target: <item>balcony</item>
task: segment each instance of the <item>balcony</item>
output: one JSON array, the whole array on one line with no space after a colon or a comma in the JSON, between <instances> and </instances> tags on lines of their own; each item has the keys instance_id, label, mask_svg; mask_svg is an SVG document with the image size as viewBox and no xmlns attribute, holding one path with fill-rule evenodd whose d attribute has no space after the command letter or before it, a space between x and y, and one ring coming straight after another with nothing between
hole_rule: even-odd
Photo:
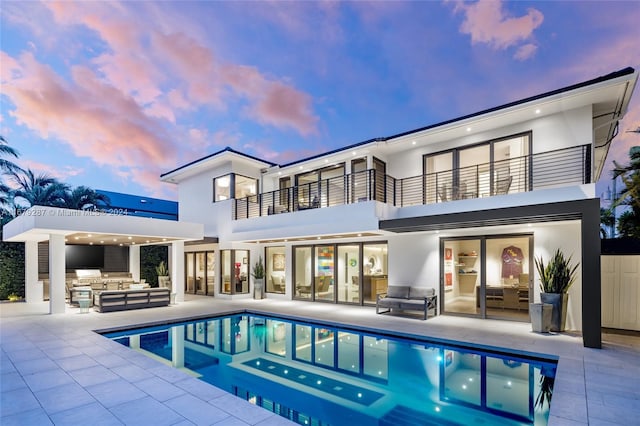
<instances>
[{"instance_id":1,"label":"balcony","mask_svg":"<svg viewBox=\"0 0 640 426\"><path fill-rule=\"evenodd\" d=\"M591 182L591 144L551 151L439 172L399 179L371 170L364 171L311 183L264 193L234 200L234 219L244 219L355 203L374 200L400 207L430 204L526 192L541 189L565 186L579 185Z\"/></svg>"}]
</instances>

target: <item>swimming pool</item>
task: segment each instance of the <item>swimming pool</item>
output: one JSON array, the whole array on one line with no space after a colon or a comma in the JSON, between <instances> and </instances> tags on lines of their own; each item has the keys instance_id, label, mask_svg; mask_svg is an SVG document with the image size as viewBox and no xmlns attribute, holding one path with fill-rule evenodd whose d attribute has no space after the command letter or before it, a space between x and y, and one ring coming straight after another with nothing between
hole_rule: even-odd
<instances>
[{"instance_id":1,"label":"swimming pool","mask_svg":"<svg viewBox=\"0 0 640 426\"><path fill-rule=\"evenodd\" d=\"M172 324L108 333L104 335L131 348L196 376L235 395L303 425L418 425L433 424L444 425L493 424L516 425L527 424L546 425L556 365L554 359L527 355L509 355L488 348L478 349L461 344L441 343L420 338L396 337L303 320L243 313Z\"/></svg>"}]
</instances>

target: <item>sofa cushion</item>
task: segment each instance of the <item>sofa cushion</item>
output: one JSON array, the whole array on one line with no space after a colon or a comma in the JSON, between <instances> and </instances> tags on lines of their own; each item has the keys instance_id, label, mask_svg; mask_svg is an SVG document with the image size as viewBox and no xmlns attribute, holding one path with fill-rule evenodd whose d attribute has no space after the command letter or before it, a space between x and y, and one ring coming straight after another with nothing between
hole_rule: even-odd
<instances>
[{"instance_id":1,"label":"sofa cushion","mask_svg":"<svg viewBox=\"0 0 640 426\"><path fill-rule=\"evenodd\" d=\"M386 297L378 300L378 306L385 308L400 308L401 303L407 300L408 299L400 298L396 298Z\"/></svg>"},{"instance_id":2,"label":"sofa cushion","mask_svg":"<svg viewBox=\"0 0 640 426\"><path fill-rule=\"evenodd\" d=\"M410 287L406 286L397 286L389 285L387 291L387 297L390 298L397 298L404 299L408 298L410 289Z\"/></svg>"},{"instance_id":3,"label":"sofa cushion","mask_svg":"<svg viewBox=\"0 0 640 426\"><path fill-rule=\"evenodd\" d=\"M422 299L436 295L435 294L435 289L431 288L423 287L411 287L409 293L409 299Z\"/></svg>"}]
</instances>

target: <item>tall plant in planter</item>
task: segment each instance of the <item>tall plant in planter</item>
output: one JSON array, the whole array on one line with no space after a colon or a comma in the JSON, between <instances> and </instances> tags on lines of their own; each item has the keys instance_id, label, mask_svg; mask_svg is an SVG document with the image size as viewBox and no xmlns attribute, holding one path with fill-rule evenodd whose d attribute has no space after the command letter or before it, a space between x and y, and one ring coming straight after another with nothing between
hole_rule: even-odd
<instances>
[{"instance_id":1,"label":"tall plant in planter","mask_svg":"<svg viewBox=\"0 0 640 426\"><path fill-rule=\"evenodd\" d=\"M262 299L263 295L264 286L265 270L263 260L261 255L258 260L254 265L252 269L252 273L251 274L254 279L254 298Z\"/></svg>"},{"instance_id":2,"label":"tall plant in planter","mask_svg":"<svg viewBox=\"0 0 640 426\"><path fill-rule=\"evenodd\" d=\"M170 288L170 282L169 271L165 261L161 261L159 265L156 268L156 272L157 274L159 287L166 287Z\"/></svg>"},{"instance_id":3,"label":"tall plant in planter","mask_svg":"<svg viewBox=\"0 0 640 426\"><path fill-rule=\"evenodd\" d=\"M558 248L546 265L541 257L535 259L535 265L540 277L541 302L553 305L551 331L565 331L568 297L568 290L576 280L576 272L580 263L572 265L571 260L571 256L566 257Z\"/></svg>"}]
</instances>

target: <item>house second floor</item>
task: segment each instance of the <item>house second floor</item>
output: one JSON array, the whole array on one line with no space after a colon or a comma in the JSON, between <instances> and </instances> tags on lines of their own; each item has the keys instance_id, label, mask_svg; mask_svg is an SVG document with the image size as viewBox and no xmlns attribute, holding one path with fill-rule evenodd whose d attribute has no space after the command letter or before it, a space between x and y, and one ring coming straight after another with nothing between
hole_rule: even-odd
<instances>
[{"instance_id":1,"label":"house second floor","mask_svg":"<svg viewBox=\"0 0 640 426\"><path fill-rule=\"evenodd\" d=\"M277 164L228 148L163 174L161 179L178 185L180 219L205 224L206 235L240 241L340 233L376 232L380 220L445 214L468 211L595 198L595 183L602 172L607 153L618 131L618 123L626 111L639 74L630 67L602 77L397 135L372 139L286 164Z\"/></svg>"}]
</instances>

